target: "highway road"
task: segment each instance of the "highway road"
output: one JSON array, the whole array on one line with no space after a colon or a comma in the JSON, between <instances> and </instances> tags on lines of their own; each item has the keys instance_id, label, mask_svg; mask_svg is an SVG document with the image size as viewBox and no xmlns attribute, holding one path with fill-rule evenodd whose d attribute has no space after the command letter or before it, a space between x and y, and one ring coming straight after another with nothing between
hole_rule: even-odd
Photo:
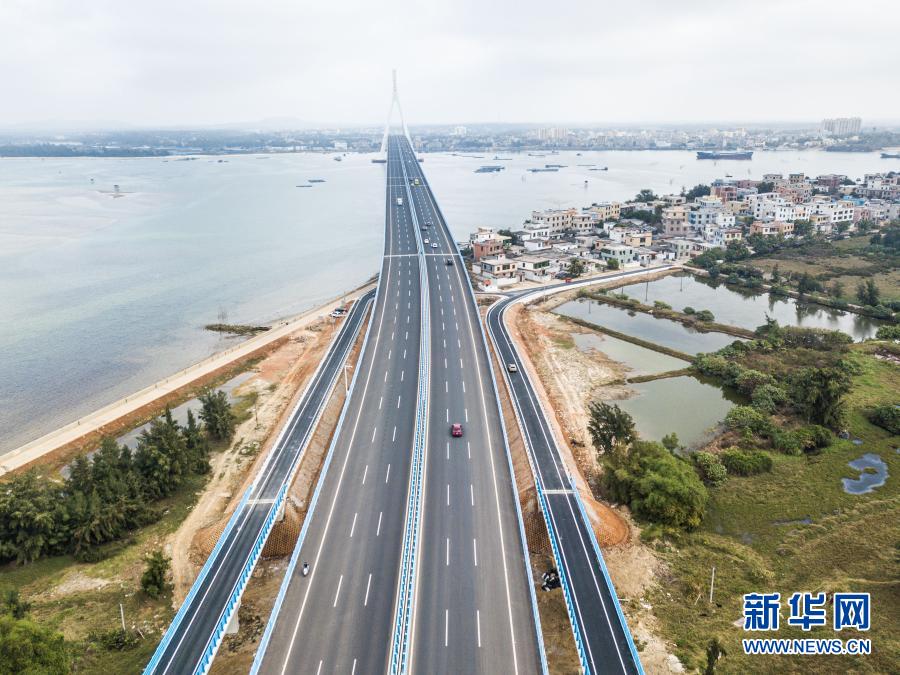
<instances>
[{"instance_id":1,"label":"highway road","mask_svg":"<svg viewBox=\"0 0 900 675\"><path fill-rule=\"evenodd\" d=\"M543 670L543 654L515 487L496 392L479 316L462 261L420 165L405 138L399 140L404 171L413 200L414 219L424 239L429 292L431 336L429 423L425 462L423 512L411 637L409 671L419 673L537 673ZM452 437L449 427L456 422L463 426L463 437Z\"/></svg>"},{"instance_id":2,"label":"highway road","mask_svg":"<svg viewBox=\"0 0 900 675\"><path fill-rule=\"evenodd\" d=\"M556 548L555 555L558 569L568 592L567 601L574 634L581 637L582 662L589 673L643 673L630 633L618 604L613 586L606 573L599 548L568 473L543 408L504 323L504 315L510 305L536 296L569 289L580 284L562 284L551 288L520 293L500 301L490 308L486 318L490 335L504 372L536 481L544 495L544 515ZM621 273L594 280L590 283L646 274L642 271ZM507 364L515 364L518 372L510 373L506 369Z\"/></svg>"},{"instance_id":3,"label":"highway road","mask_svg":"<svg viewBox=\"0 0 900 675\"><path fill-rule=\"evenodd\" d=\"M252 552L274 507L273 502L297 465L359 332L373 297L372 291L358 300L345 318L327 353L280 434L250 491L249 498L241 503L200 574L185 602L164 636L145 673L178 675L195 672L207 651L218 647L213 638L214 631L223 619L229 599L238 587L241 575L250 562Z\"/></svg>"},{"instance_id":4,"label":"highway road","mask_svg":"<svg viewBox=\"0 0 900 675\"><path fill-rule=\"evenodd\" d=\"M386 195L386 236L378 293L366 346L359 363L341 427L329 452L328 464L317 487L318 501L308 515L295 558L299 563L285 579L277 612L271 617L253 669L266 673L386 673L396 610L398 578L408 497L420 355L421 305L418 246L395 136L389 142ZM299 573L303 560L311 564L307 578Z\"/></svg>"}]
</instances>

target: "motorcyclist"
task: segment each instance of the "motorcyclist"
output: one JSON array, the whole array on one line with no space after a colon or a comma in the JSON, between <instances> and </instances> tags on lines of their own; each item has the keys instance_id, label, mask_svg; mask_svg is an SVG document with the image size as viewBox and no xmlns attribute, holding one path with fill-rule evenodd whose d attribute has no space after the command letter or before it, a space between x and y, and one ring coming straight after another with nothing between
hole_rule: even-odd
<instances>
[{"instance_id":1,"label":"motorcyclist","mask_svg":"<svg viewBox=\"0 0 900 675\"><path fill-rule=\"evenodd\" d=\"M308 562L304 562L302 566L302 574L304 577L308 575L309 571L309 564Z\"/></svg>"}]
</instances>

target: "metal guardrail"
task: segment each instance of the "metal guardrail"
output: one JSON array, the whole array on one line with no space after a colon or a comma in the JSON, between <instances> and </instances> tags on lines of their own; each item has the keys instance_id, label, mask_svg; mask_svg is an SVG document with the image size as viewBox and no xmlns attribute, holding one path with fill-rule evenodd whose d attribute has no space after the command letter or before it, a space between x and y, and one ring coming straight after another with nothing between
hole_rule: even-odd
<instances>
[{"instance_id":1,"label":"metal guardrail","mask_svg":"<svg viewBox=\"0 0 900 675\"><path fill-rule=\"evenodd\" d=\"M528 461L533 475L541 509L548 532L554 557L559 575L574 638L584 672L591 672L584 647L585 639L575 612L574 603L560 552L557 545L555 532L549 513L549 509L539 475L534 464L530 444L526 441ZM584 509L583 502L571 476L564 467L574 501L578 506L580 515L598 560L607 586L614 603L619 621L626 638L636 667L639 673L644 673L632 636L628 627L592 527ZM498 310L492 308L488 313L496 311L500 314L498 320L502 325L503 313L508 306L523 301L532 294L526 293L510 301ZM511 395L515 415L518 423L523 432L523 441L527 436L517 398ZM535 400L543 417L548 419L541 400ZM491 331L491 337L499 358L500 351L496 338ZM508 374L503 372L511 392L513 391ZM573 287L568 285L559 287L560 292ZM541 294L537 290L534 295Z\"/></svg>"},{"instance_id":2,"label":"metal guardrail","mask_svg":"<svg viewBox=\"0 0 900 675\"><path fill-rule=\"evenodd\" d=\"M406 673L410 644L410 634L415 608L414 584L415 580L422 510L422 487L424 472L424 453L427 433L430 354L430 304L427 265L425 252L405 165L401 161L407 198L418 248L420 287L420 348L418 378L418 394L413 444L413 456L410 472L406 522L403 539L396 611L390 655L390 672L394 675Z\"/></svg>"},{"instance_id":3,"label":"metal guardrail","mask_svg":"<svg viewBox=\"0 0 900 675\"><path fill-rule=\"evenodd\" d=\"M334 453L349 407L351 397L362 368L356 368L350 382L349 388L328 449L321 471L293 552L290 559L264 632L256 651L255 657L250 669L250 675L256 675L260 669L278 617L297 565L305 538L319 499L326 476L333 459ZM380 275L373 305L373 313L368 325L360 352L361 358L366 352L374 321L374 309L378 303L378 299L382 291Z\"/></svg>"},{"instance_id":4,"label":"metal guardrail","mask_svg":"<svg viewBox=\"0 0 900 675\"><path fill-rule=\"evenodd\" d=\"M283 503L289 486L299 466L302 452L296 459L289 477L285 480L270 509L263 527L245 563L243 572L236 582L231 595L210 638L195 673L205 673L208 669L257 561L273 525L279 509ZM216 561L225 542L239 520L243 519L248 500L257 487L259 481L274 458L275 453L271 451L238 504L179 609L143 672L147 675L154 672L179 628L193 600ZM293 420L324 367L327 359L321 362L295 407L289 420ZM329 397L324 396L317 409L316 418L310 428L310 433L317 424ZM276 449L289 428L289 423L284 425L272 447ZM349 340L340 358L342 362L349 353L355 340ZM364 312L366 308L360 306L366 296L362 295L357 301L357 305L352 311ZM332 343L332 348L338 343L342 333L338 331ZM328 389L332 388L339 375L337 368Z\"/></svg>"},{"instance_id":5,"label":"metal guardrail","mask_svg":"<svg viewBox=\"0 0 900 675\"><path fill-rule=\"evenodd\" d=\"M533 570L527 548L527 539L524 528L524 522L517 494L514 499L521 546L526 568L531 606L543 675L548 673L547 659L533 578ZM461 271L460 275L465 279L472 305L476 310L476 318L487 360L486 366L491 378L492 389L497 407L501 428L503 442L511 478L515 483L515 475L504 417L494 370L490 362L491 356L480 314L477 309L478 305L471 279L466 271ZM430 200L444 227L444 235L453 247L459 263L463 261L458 245L452 237L442 212L435 199ZM430 189L423 173L423 183ZM499 352L494 342L494 347L499 359ZM530 453L526 453L530 465L531 461ZM464 264L461 269L465 270Z\"/></svg>"}]
</instances>

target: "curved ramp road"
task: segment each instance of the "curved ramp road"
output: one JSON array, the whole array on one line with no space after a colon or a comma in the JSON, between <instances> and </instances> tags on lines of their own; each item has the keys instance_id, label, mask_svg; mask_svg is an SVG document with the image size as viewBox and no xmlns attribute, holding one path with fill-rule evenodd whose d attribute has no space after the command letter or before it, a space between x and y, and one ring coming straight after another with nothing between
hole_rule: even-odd
<instances>
[{"instance_id":1,"label":"curved ramp road","mask_svg":"<svg viewBox=\"0 0 900 675\"><path fill-rule=\"evenodd\" d=\"M515 364L518 372L510 373L504 366L504 372L539 492L543 497L541 505L554 548L554 555L563 585L572 626L584 668L590 673L643 673L642 668L595 538L574 485L569 476L541 404L504 323L504 312L514 303L600 281L644 275L645 271L620 273L582 283L566 284L516 294L500 301L490 308L485 319L501 365ZM669 267L651 269L654 273Z\"/></svg>"},{"instance_id":2,"label":"curved ramp road","mask_svg":"<svg viewBox=\"0 0 900 675\"><path fill-rule=\"evenodd\" d=\"M146 669L145 673L181 675L206 670L218 645L217 634L236 608L231 601L241 594L248 570L255 560L254 554L261 546L278 505L275 501L283 495L283 488L290 481L361 327L367 310L373 300L374 292L369 292L355 303L304 393L278 438L259 474L233 515Z\"/></svg>"}]
</instances>

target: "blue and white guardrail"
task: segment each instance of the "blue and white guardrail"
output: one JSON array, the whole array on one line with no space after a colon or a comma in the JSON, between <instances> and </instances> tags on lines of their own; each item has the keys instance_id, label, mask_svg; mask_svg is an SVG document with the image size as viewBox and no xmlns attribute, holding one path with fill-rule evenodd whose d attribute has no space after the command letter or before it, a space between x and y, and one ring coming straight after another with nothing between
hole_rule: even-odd
<instances>
[{"instance_id":1,"label":"blue and white guardrail","mask_svg":"<svg viewBox=\"0 0 900 675\"><path fill-rule=\"evenodd\" d=\"M420 302L420 346L416 412L409 486L406 522L404 530L395 620L390 653L390 671L392 675L398 675L406 672L409 657L410 637L415 608L415 583L422 510L422 493L425 469L424 456L427 437L429 393L430 337L430 305L427 260L404 162L401 162L405 187L419 254Z\"/></svg>"},{"instance_id":2,"label":"blue and white guardrail","mask_svg":"<svg viewBox=\"0 0 900 675\"><path fill-rule=\"evenodd\" d=\"M491 380L492 389L497 407L505 453L511 478L515 485L515 475L504 417L494 370L490 362L491 355L478 307L477 299L469 276L464 267L461 253L457 244L450 233L442 212L436 200L432 198L429 185L422 175L422 181L428 188L429 199L439 217L444 230L444 235L454 250L456 258L460 265L460 274L465 280L472 305L476 310L476 320L487 360L487 367ZM518 495L514 499L521 547L527 575L529 591L537 642L539 648L542 671L544 675L548 674L546 654L533 579L533 571L527 547L527 539L524 528L524 519L522 515ZM532 459L528 456L529 465ZM495 345L495 352L499 355Z\"/></svg>"},{"instance_id":3,"label":"blue and white guardrail","mask_svg":"<svg viewBox=\"0 0 900 675\"><path fill-rule=\"evenodd\" d=\"M260 555L298 467L303 454L301 451L295 460L290 476L284 482L272 504L263 527L249 554L243 569L223 610L201 658L194 672L203 674L207 672L247 583ZM172 640L179 631L185 615L210 571L217 561L222 548L238 522L246 517L245 510L251 496L275 455L271 451L238 504L179 609L143 672L147 675L154 673ZM328 358L321 362L295 407L290 419L294 419L314 384L320 378ZM310 432L315 428L329 397L324 395L317 409L316 418L310 427ZM277 448L291 423L284 425L272 447ZM355 341L351 338L339 358L342 363ZM332 342L332 349L342 337L342 332L338 332ZM333 387L341 369L336 369L329 388ZM358 299L357 303L366 304L364 295ZM361 320L354 331L358 331Z\"/></svg>"}]
</instances>

